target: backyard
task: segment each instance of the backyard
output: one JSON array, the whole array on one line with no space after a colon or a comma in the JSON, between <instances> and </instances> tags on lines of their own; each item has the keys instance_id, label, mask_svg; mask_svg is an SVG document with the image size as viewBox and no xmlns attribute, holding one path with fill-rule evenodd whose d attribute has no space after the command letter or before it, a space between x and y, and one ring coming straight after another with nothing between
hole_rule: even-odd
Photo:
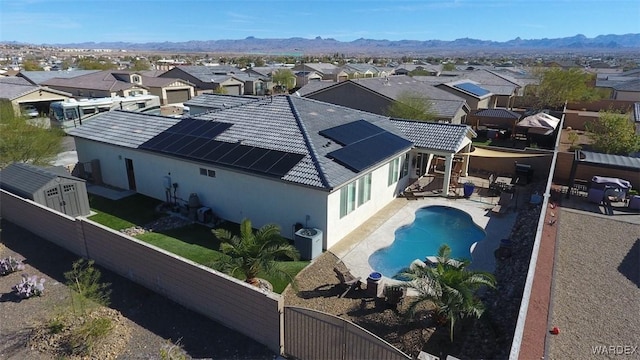
<instances>
[{"instance_id":1,"label":"backyard","mask_svg":"<svg viewBox=\"0 0 640 360\"><path fill-rule=\"evenodd\" d=\"M209 266L221 256L220 247L220 241L213 235L210 227L181 218L156 211L161 203L157 200L138 194L119 200L111 200L95 195L89 196L91 210L97 213L89 217L89 219L115 230L122 231L140 240L205 266ZM292 278L307 265L309 261L279 261L277 265ZM289 280L264 274L257 275L273 284L273 292L282 293L288 284ZM233 234L239 234L239 224L224 221L216 228L225 228Z\"/></svg>"}]
</instances>

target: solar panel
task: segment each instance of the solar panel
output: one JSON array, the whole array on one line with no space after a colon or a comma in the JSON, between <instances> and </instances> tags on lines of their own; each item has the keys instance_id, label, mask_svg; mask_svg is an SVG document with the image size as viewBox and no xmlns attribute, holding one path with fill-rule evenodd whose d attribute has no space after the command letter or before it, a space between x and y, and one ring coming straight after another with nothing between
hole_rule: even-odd
<instances>
[{"instance_id":1,"label":"solar panel","mask_svg":"<svg viewBox=\"0 0 640 360\"><path fill-rule=\"evenodd\" d=\"M154 145L154 150L159 151L164 151L164 149L172 144L181 140L184 136L185 135L177 134L167 134L170 136L163 137L161 141L160 141Z\"/></svg>"},{"instance_id":2,"label":"solar panel","mask_svg":"<svg viewBox=\"0 0 640 360\"><path fill-rule=\"evenodd\" d=\"M412 146L411 142L403 138L389 132L385 132L352 144L340 149L330 152L327 156L356 172L362 171L381 161L394 155Z\"/></svg>"},{"instance_id":3,"label":"solar panel","mask_svg":"<svg viewBox=\"0 0 640 360\"><path fill-rule=\"evenodd\" d=\"M281 159L285 153L275 150L271 150L263 156L250 167L249 169L260 172L265 172Z\"/></svg>"},{"instance_id":4,"label":"solar panel","mask_svg":"<svg viewBox=\"0 0 640 360\"><path fill-rule=\"evenodd\" d=\"M296 165L304 156L302 155L290 153L285 153L280 160L267 170L267 173L280 177L284 176L286 174L290 171L292 167Z\"/></svg>"},{"instance_id":5,"label":"solar panel","mask_svg":"<svg viewBox=\"0 0 640 360\"><path fill-rule=\"evenodd\" d=\"M198 152L200 148L208 144L211 144L213 141L209 139L203 138L196 138L195 140L190 143L185 147L181 149L181 153L182 153L186 156L193 157L197 158L194 154ZM208 153L211 149L208 149L204 154Z\"/></svg>"},{"instance_id":6,"label":"solar panel","mask_svg":"<svg viewBox=\"0 0 640 360\"><path fill-rule=\"evenodd\" d=\"M320 131L319 134L328 138L340 144L345 146L356 142L366 138L387 131L379 127L364 120L358 120L356 121Z\"/></svg>"},{"instance_id":7,"label":"solar panel","mask_svg":"<svg viewBox=\"0 0 640 360\"><path fill-rule=\"evenodd\" d=\"M194 135L207 138L214 138L226 130L231 127L232 124L226 123L214 122L208 121L204 128L199 128L199 130L204 130L198 134L190 133Z\"/></svg>"},{"instance_id":8,"label":"solar panel","mask_svg":"<svg viewBox=\"0 0 640 360\"><path fill-rule=\"evenodd\" d=\"M157 144L161 143L161 142L170 137L174 134L171 133L163 132L152 138L148 140L144 143L140 145L140 148L152 150L155 150Z\"/></svg>"},{"instance_id":9,"label":"solar panel","mask_svg":"<svg viewBox=\"0 0 640 360\"><path fill-rule=\"evenodd\" d=\"M463 90L472 94L479 97L483 96L490 93L490 91L472 83L467 82L463 83L455 84L454 87Z\"/></svg>"},{"instance_id":10,"label":"solar panel","mask_svg":"<svg viewBox=\"0 0 640 360\"><path fill-rule=\"evenodd\" d=\"M249 150L246 154L234 163L234 165L240 167L244 168L248 168L263 156L271 150L259 148L254 148Z\"/></svg>"},{"instance_id":11,"label":"solar panel","mask_svg":"<svg viewBox=\"0 0 640 360\"><path fill-rule=\"evenodd\" d=\"M233 164L238 160L244 156L251 148L251 147L244 145L239 145L221 157L217 160L221 163L232 165Z\"/></svg>"},{"instance_id":12,"label":"solar panel","mask_svg":"<svg viewBox=\"0 0 640 360\"><path fill-rule=\"evenodd\" d=\"M187 135L183 135L181 139L175 141L164 148L163 149L164 152L173 153L184 154L181 150L182 148L187 146L193 141L197 139L197 137Z\"/></svg>"},{"instance_id":13,"label":"solar panel","mask_svg":"<svg viewBox=\"0 0 640 360\"><path fill-rule=\"evenodd\" d=\"M206 155L211 152L224 143L219 141L209 140L204 143L204 144L194 151L186 155L188 156L197 159L204 160Z\"/></svg>"},{"instance_id":14,"label":"solar panel","mask_svg":"<svg viewBox=\"0 0 640 360\"><path fill-rule=\"evenodd\" d=\"M229 143L221 142L219 146L218 146L209 153L204 156L203 159L213 162L219 162L219 159L235 148L239 144L235 143Z\"/></svg>"}]
</instances>

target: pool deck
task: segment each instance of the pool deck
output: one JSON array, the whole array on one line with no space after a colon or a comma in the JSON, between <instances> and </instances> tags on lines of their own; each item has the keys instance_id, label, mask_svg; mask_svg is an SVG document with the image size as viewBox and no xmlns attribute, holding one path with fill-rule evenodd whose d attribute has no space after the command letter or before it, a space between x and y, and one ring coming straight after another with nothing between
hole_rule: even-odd
<instances>
[{"instance_id":1,"label":"pool deck","mask_svg":"<svg viewBox=\"0 0 640 360\"><path fill-rule=\"evenodd\" d=\"M424 206L444 205L462 210L469 214L475 223L484 229L487 234L485 239L477 243L472 252L472 263L470 269L493 272L495 265L494 251L499 247L501 239L509 237L517 216L517 211L511 210L505 214L497 216L489 211L497 201L498 197L482 197L475 194L469 199L461 198L425 197L414 200L408 200L404 198L397 198L366 222L329 250L340 259L350 269L352 274L366 279L370 273L374 271L368 263L369 256L378 249L389 246L394 240L395 229L413 222L416 210ZM416 255L417 259L424 260L423 256ZM392 281L385 277L384 281Z\"/></svg>"}]
</instances>

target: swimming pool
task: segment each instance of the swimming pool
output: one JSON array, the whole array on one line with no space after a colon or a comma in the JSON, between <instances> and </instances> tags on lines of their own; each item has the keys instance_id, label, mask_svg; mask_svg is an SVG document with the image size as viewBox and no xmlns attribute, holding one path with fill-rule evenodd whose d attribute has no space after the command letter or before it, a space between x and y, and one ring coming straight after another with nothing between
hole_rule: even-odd
<instances>
[{"instance_id":1,"label":"swimming pool","mask_svg":"<svg viewBox=\"0 0 640 360\"><path fill-rule=\"evenodd\" d=\"M461 259L471 259L471 246L475 243L484 239L486 235L485 231L473 221L470 215L461 210L446 206L428 206L416 210L414 223L398 228L395 232L395 239L390 246L375 251L369 258L369 265L376 271L387 277L393 277L417 259L424 261L427 256L436 256L440 246L446 243L451 249L451 257Z\"/></svg>"}]
</instances>

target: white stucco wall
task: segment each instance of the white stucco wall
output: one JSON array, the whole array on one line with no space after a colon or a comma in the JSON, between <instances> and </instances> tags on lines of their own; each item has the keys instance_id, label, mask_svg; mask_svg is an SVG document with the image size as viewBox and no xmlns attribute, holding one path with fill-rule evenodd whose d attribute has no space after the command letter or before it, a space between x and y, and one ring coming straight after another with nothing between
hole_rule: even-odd
<instances>
[{"instance_id":1,"label":"white stucco wall","mask_svg":"<svg viewBox=\"0 0 640 360\"><path fill-rule=\"evenodd\" d=\"M88 162L94 159L100 159L103 183L128 190L128 183L124 158L132 158L137 188L137 192L161 200L166 200L164 176L171 176L171 182L178 184L176 196L187 202L191 193L196 193L202 205L212 208L215 214L230 221L239 222L245 217L251 219L253 226L258 227L268 223L275 223L279 225L283 236L291 238L293 227L296 222L323 230L326 249L327 210L326 206L328 192L255 175L232 171L219 167L156 155L142 151L93 142L81 139L75 139L79 162ZM216 178L200 175L200 168L216 171Z\"/></svg>"},{"instance_id":2,"label":"white stucco wall","mask_svg":"<svg viewBox=\"0 0 640 360\"><path fill-rule=\"evenodd\" d=\"M372 173L371 188L371 199L342 218L340 218L340 188L330 194L328 200L328 224L326 236L328 240L328 248L334 245L380 210L390 203L400 191L404 190L408 184L410 178L411 168L408 175L388 187L389 166L389 162L384 165L376 169ZM401 160L400 167L400 172L402 171L403 165ZM404 154L401 159L404 160Z\"/></svg>"}]
</instances>

